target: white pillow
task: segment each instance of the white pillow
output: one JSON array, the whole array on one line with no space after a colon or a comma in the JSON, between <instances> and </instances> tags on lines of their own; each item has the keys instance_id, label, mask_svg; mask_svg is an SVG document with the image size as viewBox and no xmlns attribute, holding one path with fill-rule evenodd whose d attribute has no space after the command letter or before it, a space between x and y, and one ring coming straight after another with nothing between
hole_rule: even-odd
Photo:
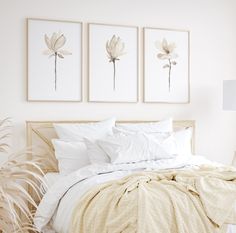
<instances>
[{"instance_id":1,"label":"white pillow","mask_svg":"<svg viewBox=\"0 0 236 233\"><path fill-rule=\"evenodd\" d=\"M138 123L117 123L116 126L117 128L134 132L138 132L142 131L142 132L155 134L156 133L168 133L173 131L173 121L170 117L170 119L163 120L158 122Z\"/></svg>"},{"instance_id":2,"label":"white pillow","mask_svg":"<svg viewBox=\"0 0 236 233\"><path fill-rule=\"evenodd\" d=\"M96 142L96 141L93 142L86 138L84 138L84 142L85 142L87 148L87 152L89 159L91 163L96 163L100 164L104 163L108 163L110 162L110 158L109 157L100 147Z\"/></svg>"},{"instance_id":3,"label":"white pillow","mask_svg":"<svg viewBox=\"0 0 236 233\"><path fill-rule=\"evenodd\" d=\"M181 130L177 131L172 134L177 146L177 151L178 155L180 155L187 156L192 155L192 128L188 128Z\"/></svg>"},{"instance_id":4,"label":"white pillow","mask_svg":"<svg viewBox=\"0 0 236 233\"><path fill-rule=\"evenodd\" d=\"M60 139L74 141L83 141L84 137L94 140L105 137L107 134L111 134L112 133L112 129L115 125L115 118L111 118L106 120L94 123L77 123L73 124L69 123L57 123L53 124L57 134Z\"/></svg>"},{"instance_id":5,"label":"white pillow","mask_svg":"<svg viewBox=\"0 0 236 233\"><path fill-rule=\"evenodd\" d=\"M137 134L138 132L142 132L147 134L156 139L160 141L162 141L167 138L171 135L171 132L166 133L162 132L148 133L149 132L137 131L132 131L117 127L113 127L113 134L121 134L128 135Z\"/></svg>"},{"instance_id":6,"label":"white pillow","mask_svg":"<svg viewBox=\"0 0 236 233\"><path fill-rule=\"evenodd\" d=\"M55 157L57 158L58 162L59 172L64 175L68 174L72 172L90 164L90 162L87 154L87 150L86 146L84 142L73 142L65 141L58 139L52 139L52 141L55 151Z\"/></svg>"},{"instance_id":7,"label":"white pillow","mask_svg":"<svg viewBox=\"0 0 236 233\"><path fill-rule=\"evenodd\" d=\"M155 140L157 140L162 143L165 141L166 146L166 150L174 155L180 155L187 156L192 155L192 129L190 126L189 128L185 128L171 133L172 132L166 133L146 133ZM134 134L137 133L133 131L129 131L118 127L114 127L113 129L113 133L116 134L118 133L126 135ZM167 144L167 143L169 143L169 150Z\"/></svg>"},{"instance_id":8,"label":"white pillow","mask_svg":"<svg viewBox=\"0 0 236 233\"><path fill-rule=\"evenodd\" d=\"M115 164L128 163L133 163L137 162L142 161L172 158L174 155L168 151L170 147L170 141L165 139L162 143L146 134L141 132L133 134L116 134L106 137L106 139L97 141L100 147L107 153L111 160L111 163ZM172 144L172 148L176 146Z\"/></svg>"}]
</instances>

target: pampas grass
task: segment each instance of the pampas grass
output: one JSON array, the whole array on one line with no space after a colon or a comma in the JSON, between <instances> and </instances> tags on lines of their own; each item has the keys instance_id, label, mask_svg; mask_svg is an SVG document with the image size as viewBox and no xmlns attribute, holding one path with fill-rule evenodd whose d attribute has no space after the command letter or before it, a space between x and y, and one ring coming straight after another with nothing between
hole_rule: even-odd
<instances>
[{"instance_id":1,"label":"pampas grass","mask_svg":"<svg viewBox=\"0 0 236 233\"><path fill-rule=\"evenodd\" d=\"M20 232L23 233L32 231L37 232L33 224L33 218L34 214L29 206L33 206L35 210L37 207L37 203L29 193L28 191L30 188L39 200L42 195L41 195L39 183L40 185L43 181L42 178L43 172L41 168L43 163L44 165L47 161L44 158L48 158L42 155L34 156L32 154L32 149L26 149L15 154L9 155L7 161L0 165L0 233L16 233ZM9 135L8 131L10 126L9 125L10 119L6 119L1 121L0 122L0 151L5 151L9 146L7 143L3 142Z\"/></svg>"},{"instance_id":2,"label":"pampas grass","mask_svg":"<svg viewBox=\"0 0 236 233\"><path fill-rule=\"evenodd\" d=\"M11 123L11 119L9 118L7 118L1 121L0 122L0 152L7 152L7 149L9 149L9 144L6 142L8 138L9 138L11 134L10 135Z\"/></svg>"}]
</instances>

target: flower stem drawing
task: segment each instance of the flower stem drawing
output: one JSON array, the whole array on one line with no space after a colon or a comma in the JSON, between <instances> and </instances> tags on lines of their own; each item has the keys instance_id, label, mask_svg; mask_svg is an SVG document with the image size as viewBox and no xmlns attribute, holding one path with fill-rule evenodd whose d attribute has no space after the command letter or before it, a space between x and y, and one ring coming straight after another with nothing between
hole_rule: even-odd
<instances>
[{"instance_id":1,"label":"flower stem drawing","mask_svg":"<svg viewBox=\"0 0 236 233\"><path fill-rule=\"evenodd\" d=\"M56 52L54 57L55 57L54 67L55 79L55 90L56 92L57 84L57 54Z\"/></svg>"},{"instance_id":2,"label":"flower stem drawing","mask_svg":"<svg viewBox=\"0 0 236 233\"><path fill-rule=\"evenodd\" d=\"M113 64L113 91L117 90L116 89L116 61L121 60L118 57L125 54L124 50L125 46L125 44L121 41L120 37L116 37L114 34L111 39L106 42L106 49L108 56L109 62L112 62Z\"/></svg>"},{"instance_id":3,"label":"flower stem drawing","mask_svg":"<svg viewBox=\"0 0 236 233\"><path fill-rule=\"evenodd\" d=\"M171 87L171 77L172 65L177 65L177 62L173 59L175 59L179 56L175 53L176 44L174 42L170 43L169 44L165 38L161 41L163 42L158 41L157 40L155 44L160 53L157 54L157 57L162 60L166 60L169 62L163 66L163 69L168 68L168 89L170 93Z\"/></svg>"},{"instance_id":4,"label":"flower stem drawing","mask_svg":"<svg viewBox=\"0 0 236 233\"><path fill-rule=\"evenodd\" d=\"M72 55L72 53L66 50L60 49L65 45L66 41L66 37L62 33L58 32L59 33L54 32L50 38L45 33L44 38L45 42L48 49L46 49L43 53L43 54L48 56L49 58L54 57L54 88L56 92L57 90L57 58L65 59L64 58L64 56L67 55Z\"/></svg>"},{"instance_id":5,"label":"flower stem drawing","mask_svg":"<svg viewBox=\"0 0 236 233\"><path fill-rule=\"evenodd\" d=\"M169 87L169 92L170 90L170 82L171 70L172 66L171 68L171 61L172 60L168 59L169 63L169 73L168 77Z\"/></svg>"},{"instance_id":6,"label":"flower stem drawing","mask_svg":"<svg viewBox=\"0 0 236 233\"><path fill-rule=\"evenodd\" d=\"M115 60L111 62L113 62L113 90L115 90L116 85L115 80L116 82L115 78L116 70Z\"/></svg>"}]
</instances>

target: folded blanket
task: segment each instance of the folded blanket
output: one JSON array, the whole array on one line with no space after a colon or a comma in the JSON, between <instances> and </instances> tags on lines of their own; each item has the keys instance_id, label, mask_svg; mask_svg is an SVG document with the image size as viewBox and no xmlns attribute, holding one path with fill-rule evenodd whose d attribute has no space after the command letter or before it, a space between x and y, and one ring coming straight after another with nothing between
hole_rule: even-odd
<instances>
[{"instance_id":1,"label":"folded blanket","mask_svg":"<svg viewBox=\"0 0 236 233\"><path fill-rule=\"evenodd\" d=\"M122 179L106 183L94 188L85 194L74 208L70 229L70 233L132 233L136 232L141 233L209 233L213 232L222 233L226 232L226 224L236 224L236 214L234 208L236 201L236 171L219 170L211 168L207 169L202 168L198 170L172 171L174 170L158 172L154 171L133 174Z\"/></svg>"}]
</instances>

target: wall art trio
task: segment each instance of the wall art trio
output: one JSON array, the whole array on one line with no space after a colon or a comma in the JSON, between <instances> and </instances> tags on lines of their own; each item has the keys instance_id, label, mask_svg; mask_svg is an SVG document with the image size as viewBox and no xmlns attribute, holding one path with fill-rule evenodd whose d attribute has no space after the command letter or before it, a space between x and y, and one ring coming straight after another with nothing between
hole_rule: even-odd
<instances>
[{"instance_id":1,"label":"wall art trio","mask_svg":"<svg viewBox=\"0 0 236 233\"><path fill-rule=\"evenodd\" d=\"M28 101L82 101L82 88L83 32L82 23L78 22L32 19L28 19ZM92 23L88 25L88 98L89 102L138 102L139 64L139 32L138 27L117 25L99 24ZM165 103L189 103L189 31L167 29L149 28L143 28L143 44L144 94L144 102Z\"/></svg>"}]
</instances>

